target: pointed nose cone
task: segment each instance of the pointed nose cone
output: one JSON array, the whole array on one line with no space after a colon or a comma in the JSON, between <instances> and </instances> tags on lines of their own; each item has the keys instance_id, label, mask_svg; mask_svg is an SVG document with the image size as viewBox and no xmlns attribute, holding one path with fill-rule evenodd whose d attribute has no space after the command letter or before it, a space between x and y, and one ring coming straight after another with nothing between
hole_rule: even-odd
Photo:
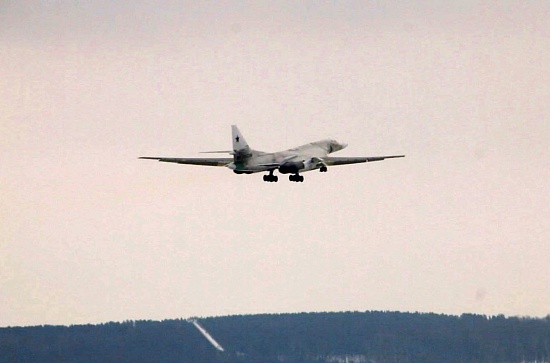
<instances>
[{"instance_id":1,"label":"pointed nose cone","mask_svg":"<svg viewBox=\"0 0 550 363\"><path fill-rule=\"evenodd\" d=\"M340 145L342 150L343 149L345 148L349 145L347 143L341 143Z\"/></svg>"}]
</instances>

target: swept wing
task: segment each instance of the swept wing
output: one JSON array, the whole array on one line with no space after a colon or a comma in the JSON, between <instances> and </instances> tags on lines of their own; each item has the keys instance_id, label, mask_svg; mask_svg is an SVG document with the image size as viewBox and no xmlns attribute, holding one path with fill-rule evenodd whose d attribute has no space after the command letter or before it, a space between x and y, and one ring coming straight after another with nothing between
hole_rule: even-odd
<instances>
[{"instance_id":1,"label":"swept wing","mask_svg":"<svg viewBox=\"0 0 550 363\"><path fill-rule=\"evenodd\" d=\"M368 162L379 161L386 159L395 158L400 158L406 155L392 155L390 156L385 156L363 157L326 157L322 159L324 163L328 166L333 166L351 164Z\"/></svg>"},{"instance_id":2,"label":"swept wing","mask_svg":"<svg viewBox=\"0 0 550 363\"><path fill-rule=\"evenodd\" d=\"M208 166L226 166L232 162L234 158L179 158L157 157L140 157L139 159L157 160L161 162L165 162L183 164L197 165Z\"/></svg>"}]
</instances>

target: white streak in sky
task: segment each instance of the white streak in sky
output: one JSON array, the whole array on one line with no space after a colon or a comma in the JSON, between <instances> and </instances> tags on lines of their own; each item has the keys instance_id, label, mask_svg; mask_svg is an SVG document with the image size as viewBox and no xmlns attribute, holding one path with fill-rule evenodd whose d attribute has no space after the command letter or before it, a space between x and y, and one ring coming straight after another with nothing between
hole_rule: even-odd
<instances>
[{"instance_id":1,"label":"white streak in sky","mask_svg":"<svg viewBox=\"0 0 550 363\"><path fill-rule=\"evenodd\" d=\"M187 321L193 324L202 334L216 349L223 352L224 348L201 326L196 319L188 319Z\"/></svg>"}]
</instances>

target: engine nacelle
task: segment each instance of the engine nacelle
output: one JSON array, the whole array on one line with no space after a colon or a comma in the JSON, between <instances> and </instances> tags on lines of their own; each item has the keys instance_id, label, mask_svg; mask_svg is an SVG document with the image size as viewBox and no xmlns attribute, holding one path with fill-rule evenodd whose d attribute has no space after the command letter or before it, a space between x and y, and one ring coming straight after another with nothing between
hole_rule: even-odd
<instances>
[{"instance_id":1,"label":"engine nacelle","mask_svg":"<svg viewBox=\"0 0 550 363\"><path fill-rule=\"evenodd\" d=\"M289 161L285 162L279 166L279 172L282 174L295 174L300 172L305 167L304 162L296 162Z\"/></svg>"},{"instance_id":2,"label":"engine nacelle","mask_svg":"<svg viewBox=\"0 0 550 363\"><path fill-rule=\"evenodd\" d=\"M313 170L320 166L318 158L311 158L303 161L289 161L285 162L279 166L279 172L283 174L296 174L300 172Z\"/></svg>"}]
</instances>

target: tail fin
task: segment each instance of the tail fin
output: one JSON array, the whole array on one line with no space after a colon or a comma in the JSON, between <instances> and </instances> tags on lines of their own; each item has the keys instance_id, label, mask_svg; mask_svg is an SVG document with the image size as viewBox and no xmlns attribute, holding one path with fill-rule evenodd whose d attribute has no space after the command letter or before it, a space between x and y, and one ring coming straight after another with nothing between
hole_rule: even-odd
<instances>
[{"instance_id":1,"label":"tail fin","mask_svg":"<svg viewBox=\"0 0 550 363\"><path fill-rule=\"evenodd\" d=\"M236 125L232 125L232 137L233 151L236 153L244 151L248 151L251 149L250 148L248 144Z\"/></svg>"}]
</instances>

